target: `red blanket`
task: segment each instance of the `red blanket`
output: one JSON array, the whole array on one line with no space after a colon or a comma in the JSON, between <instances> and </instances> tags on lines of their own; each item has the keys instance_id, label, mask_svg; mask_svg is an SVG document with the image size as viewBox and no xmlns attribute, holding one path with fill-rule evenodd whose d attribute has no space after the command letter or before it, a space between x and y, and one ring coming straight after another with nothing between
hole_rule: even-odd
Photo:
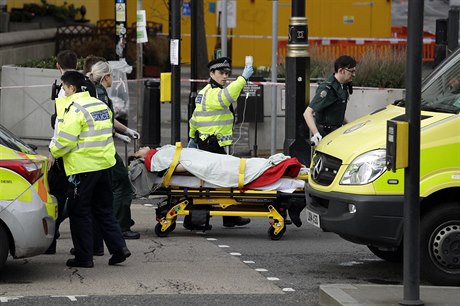
<instances>
[{"instance_id":1,"label":"red blanket","mask_svg":"<svg viewBox=\"0 0 460 306\"><path fill-rule=\"evenodd\" d=\"M259 177L253 181L249 183L244 186L245 189L252 189L258 187L264 186L273 183L279 179L283 176L297 177L302 166L302 165L295 156L294 158L290 158L285 160L274 166L268 169Z\"/></svg>"}]
</instances>

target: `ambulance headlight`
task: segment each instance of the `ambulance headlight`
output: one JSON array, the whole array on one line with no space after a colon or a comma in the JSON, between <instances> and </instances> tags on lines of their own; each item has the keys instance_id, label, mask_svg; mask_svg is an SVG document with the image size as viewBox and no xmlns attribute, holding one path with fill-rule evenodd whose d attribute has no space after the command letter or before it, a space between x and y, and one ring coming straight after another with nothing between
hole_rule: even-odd
<instances>
[{"instance_id":1,"label":"ambulance headlight","mask_svg":"<svg viewBox=\"0 0 460 306\"><path fill-rule=\"evenodd\" d=\"M339 184L346 185L364 185L372 182L375 180L386 171L386 150L380 149L365 153L357 157L347 168Z\"/></svg>"}]
</instances>

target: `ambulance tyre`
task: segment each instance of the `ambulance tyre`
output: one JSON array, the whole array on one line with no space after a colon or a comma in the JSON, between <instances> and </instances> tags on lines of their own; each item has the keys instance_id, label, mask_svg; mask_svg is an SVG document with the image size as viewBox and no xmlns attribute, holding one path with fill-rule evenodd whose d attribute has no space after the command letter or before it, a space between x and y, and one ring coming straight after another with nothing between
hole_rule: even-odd
<instances>
[{"instance_id":1,"label":"ambulance tyre","mask_svg":"<svg viewBox=\"0 0 460 306\"><path fill-rule=\"evenodd\" d=\"M429 281L435 285L452 286L458 286L460 283L460 262L459 258L460 234L460 202L448 201L443 203L438 202L436 206L421 217L420 233L421 247L420 257L423 276Z\"/></svg>"},{"instance_id":2,"label":"ambulance tyre","mask_svg":"<svg viewBox=\"0 0 460 306\"><path fill-rule=\"evenodd\" d=\"M157 223L155 227L155 232L158 237L166 237L170 234L169 233L173 231L175 227L175 223L173 224L163 232L162 230L161 232L162 227L161 223Z\"/></svg>"},{"instance_id":3,"label":"ambulance tyre","mask_svg":"<svg viewBox=\"0 0 460 306\"><path fill-rule=\"evenodd\" d=\"M0 225L0 270L3 266L7 259L9 250L9 243L8 236L4 228Z\"/></svg>"},{"instance_id":4,"label":"ambulance tyre","mask_svg":"<svg viewBox=\"0 0 460 306\"><path fill-rule=\"evenodd\" d=\"M369 250L375 255L380 258L386 261L398 263L403 262L403 246L402 244L395 250L382 250L370 245L368 245Z\"/></svg>"},{"instance_id":5,"label":"ambulance tyre","mask_svg":"<svg viewBox=\"0 0 460 306\"><path fill-rule=\"evenodd\" d=\"M268 230L268 234L271 239L274 240L280 240L281 238L284 234L286 230L286 227L283 227L281 231L276 234L275 233L275 228L274 228L271 226Z\"/></svg>"}]
</instances>

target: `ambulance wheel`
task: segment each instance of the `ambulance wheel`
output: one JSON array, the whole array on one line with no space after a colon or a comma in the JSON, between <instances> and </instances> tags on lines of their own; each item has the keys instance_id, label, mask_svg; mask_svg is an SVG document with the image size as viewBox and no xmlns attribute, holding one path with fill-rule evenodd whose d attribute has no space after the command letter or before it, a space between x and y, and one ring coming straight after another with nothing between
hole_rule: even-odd
<instances>
[{"instance_id":1,"label":"ambulance wheel","mask_svg":"<svg viewBox=\"0 0 460 306\"><path fill-rule=\"evenodd\" d=\"M161 229L162 229L162 225L161 223L157 223L155 227L155 232L158 237L167 237L172 230L174 230L175 226L175 223L173 224L163 232Z\"/></svg>"},{"instance_id":2,"label":"ambulance wheel","mask_svg":"<svg viewBox=\"0 0 460 306\"><path fill-rule=\"evenodd\" d=\"M8 236L6 232L2 226L0 224L0 268L2 268L7 259L9 250L9 241Z\"/></svg>"},{"instance_id":3,"label":"ambulance wheel","mask_svg":"<svg viewBox=\"0 0 460 306\"><path fill-rule=\"evenodd\" d=\"M268 230L268 234L271 239L273 240L277 240L281 239L281 238L284 234L286 230L286 227L283 227L281 231L276 234L275 233L275 228L274 228L271 226Z\"/></svg>"},{"instance_id":4,"label":"ambulance wheel","mask_svg":"<svg viewBox=\"0 0 460 306\"><path fill-rule=\"evenodd\" d=\"M436 202L439 204L423 215L420 221L420 239L421 245L420 258L422 275L432 284L446 286L458 286L460 283L460 223L460 202L456 201Z\"/></svg>"}]
</instances>

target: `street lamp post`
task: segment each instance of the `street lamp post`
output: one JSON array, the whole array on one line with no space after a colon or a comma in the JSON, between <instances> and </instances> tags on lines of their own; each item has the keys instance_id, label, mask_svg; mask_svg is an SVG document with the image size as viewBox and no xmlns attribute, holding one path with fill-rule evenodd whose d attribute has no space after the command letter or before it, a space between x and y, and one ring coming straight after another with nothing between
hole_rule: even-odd
<instances>
[{"instance_id":1,"label":"street lamp post","mask_svg":"<svg viewBox=\"0 0 460 306\"><path fill-rule=\"evenodd\" d=\"M292 17L290 18L286 62L286 97L284 154L296 157L303 165L309 165L310 161L310 147L307 141L309 139L307 126L303 118L303 113L309 101L310 65L310 57L308 51L308 30L306 12L305 0L292 0Z\"/></svg>"}]
</instances>

